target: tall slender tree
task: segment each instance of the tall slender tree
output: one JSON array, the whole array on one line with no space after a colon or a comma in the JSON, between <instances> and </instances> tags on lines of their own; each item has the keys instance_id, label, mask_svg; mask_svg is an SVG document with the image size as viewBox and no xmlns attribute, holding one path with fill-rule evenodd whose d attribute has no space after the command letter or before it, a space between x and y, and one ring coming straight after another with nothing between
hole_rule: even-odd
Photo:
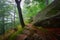
<instances>
[{"instance_id":1,"label":"tall slender tree","mask_svg":"<svg viewBox=\"0 0 60 40\"><path fill-rule=\"evenodd\" d=\"M15 0L16 4L17 4L17 8L19 13L20 22L22 27L26 26L25 25L23 20L22 13L20 5L21 0Z\"/></svg>"}]
</instances>

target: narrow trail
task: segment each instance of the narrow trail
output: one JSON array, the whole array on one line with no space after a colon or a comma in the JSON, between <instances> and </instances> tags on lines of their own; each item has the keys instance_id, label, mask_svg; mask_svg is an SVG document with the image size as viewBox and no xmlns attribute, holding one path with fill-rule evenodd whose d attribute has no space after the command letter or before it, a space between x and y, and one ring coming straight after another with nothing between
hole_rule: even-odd
<instances>
[{"instance_id":1,"label":"narrow trail","mask_svg":"<svg viewBox=\"0 0 60 40\"><path fill-rule=\"evenodd\" d=\"M17 35L16 40L60 40L60 28L38 28L31 24L29 24L25 27L25 31L24 29L23 34L21 34Z\"/></svg>"},{"instance_id":2,"label":"narrow trail","mask_svg":"<svg viewBox=\"0 0 60 40\"><path fill-rule=\"evenodd\" d=\"M17 40L60 40L60 28L44 28L35 26L31 24L29 24L25 26L25 29L24 29L22 34L17 34L16 38L14 39ZM7 32L4 36L4 39L2 38L4 40L9 40L8 36L17 31L13 30L10 30L8 34Z\"/></svg>"}]
</instances>

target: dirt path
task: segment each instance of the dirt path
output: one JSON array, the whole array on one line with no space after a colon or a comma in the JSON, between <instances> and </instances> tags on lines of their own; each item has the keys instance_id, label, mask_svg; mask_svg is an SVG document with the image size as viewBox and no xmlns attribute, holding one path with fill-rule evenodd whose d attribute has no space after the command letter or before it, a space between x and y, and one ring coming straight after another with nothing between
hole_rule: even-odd
<instances>
[{"instance_id":1,"label":"dirt path","mask_svg":"<svg viewBox=\"0 0 60 40\"><path fill-rule=\"evenodd\" d=\"M59 31L59 34L58 34L57 30L58 31L58 28L57 29L51 28L50 29L49 28L40 28L40 29L32 25L32 24L28 24L25 30L23 31L23 34L19 34L19 35L17 35L16 40L60 40L58 37L58 35L60 35L60 31ZM57 36L56 36L57 33ZM52 29L53 29L53 30ZM60 36L59 37L60 37Z\"/></svg>"}]
</instances>

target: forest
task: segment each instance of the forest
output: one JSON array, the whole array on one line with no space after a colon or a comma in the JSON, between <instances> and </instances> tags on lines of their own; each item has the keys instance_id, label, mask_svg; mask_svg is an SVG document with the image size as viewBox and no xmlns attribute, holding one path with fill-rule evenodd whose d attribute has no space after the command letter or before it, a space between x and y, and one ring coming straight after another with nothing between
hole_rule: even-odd
<instances>
[{"instance_id":1,"label":"forest","mask_svg":"<svg viewBox=\"0 0 60 40\"><path fill-rule=\"evenodd\" d=\"M0 40L60 40L60 0L0 0Z\"/></svg>"}]
</instances>

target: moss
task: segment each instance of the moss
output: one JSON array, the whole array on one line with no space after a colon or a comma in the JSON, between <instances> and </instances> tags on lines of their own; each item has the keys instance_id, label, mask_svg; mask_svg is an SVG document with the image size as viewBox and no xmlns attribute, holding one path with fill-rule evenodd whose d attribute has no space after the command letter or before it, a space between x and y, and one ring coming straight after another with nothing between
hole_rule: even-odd
<instances>
[{"instance_id":1,"label":"moss","mask_svg":"<svg viewBox=\"0 0 60 40\"><path fill-rule=\"evenodd\" d=\"M50 10L47 14L48 17L54 15L56 15L60 10L58 8L60 7L54 7L54 8Z\"/></svg>"},{"instance_id":2,"label":"moss","mask_svg":"<svg viewBox=\"0 0 60 40\"><path fill-rule=\"evenodd\" d=\"M15 39L18 34L22 34L22 32L24 29L22 27L21 29L14 33L10 35L8 40L15 40Z\"/></svg>"}]
</instances>

